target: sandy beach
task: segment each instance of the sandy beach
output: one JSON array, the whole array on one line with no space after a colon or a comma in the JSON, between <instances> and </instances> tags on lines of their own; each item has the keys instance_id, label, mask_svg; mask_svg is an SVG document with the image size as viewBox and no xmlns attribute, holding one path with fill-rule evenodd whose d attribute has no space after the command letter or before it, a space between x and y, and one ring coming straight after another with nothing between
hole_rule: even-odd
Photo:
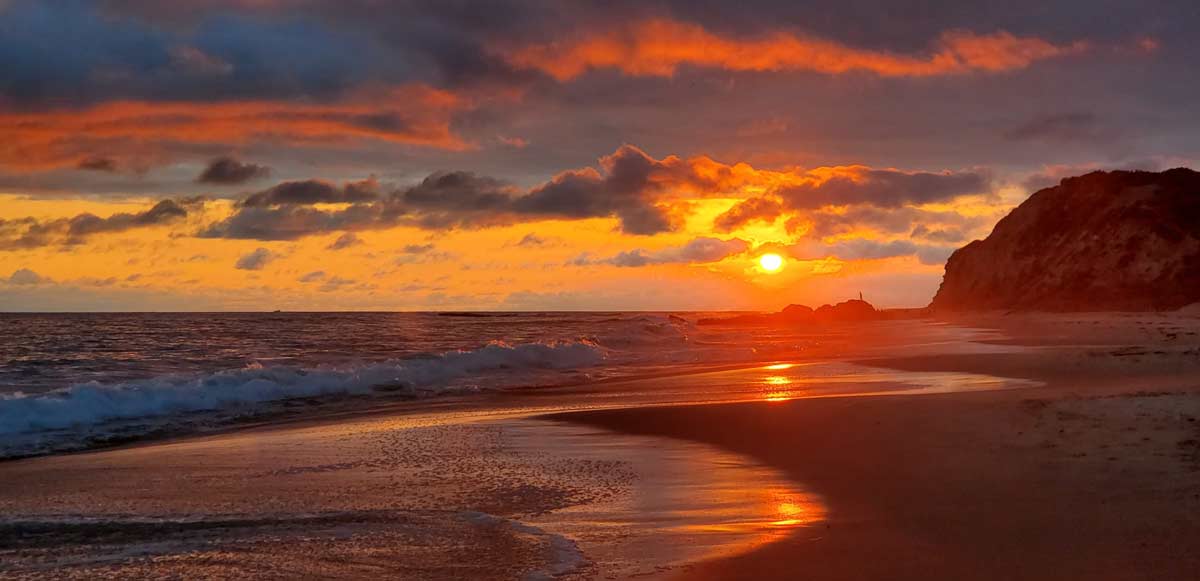
<instances>
[{"instance_id":1,"label":"sandy beach","mask_svg":"<svg viewBox=\"0 0 1200 581\"><path fill-rule=\"evenodd\" d=\"M133 576L268 577L534 578L827 579L1190 579L1200 564L1200 393L1194 317L1079 315L998 318L958 322L900 321L834 329L812 356L785 363L576 387L498 393L482 399L444 400L73 454L0 463L0 508L4 512L1 578Z\"/></svg>"},{"instance_id":2,"label":"sandy beach","mask_svg":"<svg viewBox=\"0 0 1200 581\"><path fill-rule=\"evenodd\" d=\"M1011 338L1003 342L1045 348L1021 353L926 356L869 361L874 365L921 371L970 371L1040 380L1045 386L1012 391L861 398L846 398L589 412L559 416L563 419L630 433L655 434L706 442L759 459L780 469L827 499L830 512L824 525L801 530L786 540L736 558L707 562L685 578L942 579L1191 579L1200 569L1200 379L1197 374L1196 321L1158 316L1004 316L971 322L1001 330Z\"/></svg>"}]
</instances>

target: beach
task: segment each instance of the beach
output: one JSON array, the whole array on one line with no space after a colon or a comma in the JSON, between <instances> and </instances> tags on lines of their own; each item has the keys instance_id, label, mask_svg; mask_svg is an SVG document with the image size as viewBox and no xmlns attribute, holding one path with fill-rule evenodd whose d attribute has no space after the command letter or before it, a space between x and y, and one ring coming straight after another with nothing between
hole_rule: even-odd
<instances>
[{"instance_id":1,"label":"beach","mask_svg":"<svg viewBox=\"0 0 1200 581\"><path fill-rule=\"evenodd\" d=\"M741 557L710 562L689 573L687 578L952 579L1189 579L1200 569L1200 377L1196 374L1195 322L1150 316L1030 316L977 321L1004 330L1015 344L1053 346L1048 351L874 360L873 364L923 371L975 371L1038 379L1046 385L1024 390L909 396L799 400L779 402L589 412L561 418L631 433L656 434L711 443L768 462L829 499L830 511L825 524ZM1179 336L1193 338L1180 348Z\"/></svg>"},{"instance_id":2,"label":"beach","mask_svg":"<svg viewBox=\"0 0 1200 581\"><path fill-rule=\"evenodd\" d=\"M0 462L3 577L189 576L210 578L387 575L417 579L477 578L896 579L1189 579L1200 566L1200 393L1195 318L1176 316L1055 315L947 321L897 321L834 329L819 350L796 360L566 387L505 391L478 398L445 398L310 419L302 418L88 452Z\"/></svg>"}]
</instances>

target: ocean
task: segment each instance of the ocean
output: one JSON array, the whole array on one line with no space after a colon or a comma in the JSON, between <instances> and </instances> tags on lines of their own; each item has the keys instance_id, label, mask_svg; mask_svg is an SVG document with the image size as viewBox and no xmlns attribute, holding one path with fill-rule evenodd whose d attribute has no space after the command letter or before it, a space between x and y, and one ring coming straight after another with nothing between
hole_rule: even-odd
<instances>
[{"instance_id":1,"label":"ocean","mask_svg":"<svg viewBox=\"0 0 1200 581\"><path fill-rule=\"evenodd\" d=\"M0 314L0 457L77 449L188 426L223 424L253 418L302 399L308 415L320 415L323 405L354 399L365 404L453 395L461 397L498 390L586 384L598 381L687 372L714 366L743 364L795 356L817 341L811 333L775 330L768 332L697 325L701 319L720 315L706 313L202 313Z\"/></svg>"}]
</instances>

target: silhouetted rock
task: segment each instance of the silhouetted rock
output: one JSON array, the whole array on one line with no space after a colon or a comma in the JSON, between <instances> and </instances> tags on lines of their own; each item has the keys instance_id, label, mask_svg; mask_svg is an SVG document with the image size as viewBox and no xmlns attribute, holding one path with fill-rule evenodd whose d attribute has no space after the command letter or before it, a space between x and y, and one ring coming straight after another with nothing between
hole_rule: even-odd
<instances>
[{"instance_id":1,"label":"silhouetted rock","mask_svg":"<svg viewBox=\"0 0 1200 581\"><path fill-rule=\"evenodd\" d=\"M965 245L949 258L943 282L930 307L936 310L1043 310L1048 311L1123 310L1127 311L1172 310L1200 301L1200 173L1185 169L1175 169L1159 173L1123 171L1099 172L1062 180L1060 185L1038 191L998 223L988 238Z\"/></svg>"},{"instance_id":2,"label":"silhouetted rock","mask_svg":"<svg viewBox=\"0 0 1200 581\"><path fill-rule=\"evenodd\" d=\"M832 305L824 305L815 311L809 307L795 304L786 306L780 313L741 315L732 317L700 319L698 325L733 325L737 326L770 325L800 325L818 323L858 322L882 318L882 313L865 301L855 299Z\"/></svg>"},{"instance_id":3,"label":"silhouetted rock","mask_svg":"<svg viewBox=\"0 0 1200 581\"><path fill-rule=\"evenodd\" d=\"M824 305L816 310L814 314L817 320L823 322L851 322L873 320L880 317L880 313L869 303L863 300L855 299L832 305Z\"/></svg>"},{"instance_id":4,"label":"silhouetted rock","mask_svg":"<svg viewBox=\"0 0 1200 581\"><path fill-rule=\"evenodd\" d=\"M809 322L814 318L814 310L806 305L791 304L784 308L781 312L774 316L785 321L798 323Z\"/></svg>"}]
</instances>

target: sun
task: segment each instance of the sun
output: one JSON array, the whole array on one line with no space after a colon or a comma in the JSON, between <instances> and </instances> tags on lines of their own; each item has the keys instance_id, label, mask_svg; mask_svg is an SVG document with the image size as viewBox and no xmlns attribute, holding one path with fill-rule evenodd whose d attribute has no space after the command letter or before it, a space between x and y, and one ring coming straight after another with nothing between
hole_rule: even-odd
<instances>
[{"instance_id":1,"label":"sun","mask_svg":"<svg viewBox=\"0 0 1200 581\"><path fill-rule=\"evenodd\" d=\"M779 254L771 253L760 255L759 264L764 271L773 273L778 271L782 268L784 263L783 259Z\"/></svg>"}]
</instances>

